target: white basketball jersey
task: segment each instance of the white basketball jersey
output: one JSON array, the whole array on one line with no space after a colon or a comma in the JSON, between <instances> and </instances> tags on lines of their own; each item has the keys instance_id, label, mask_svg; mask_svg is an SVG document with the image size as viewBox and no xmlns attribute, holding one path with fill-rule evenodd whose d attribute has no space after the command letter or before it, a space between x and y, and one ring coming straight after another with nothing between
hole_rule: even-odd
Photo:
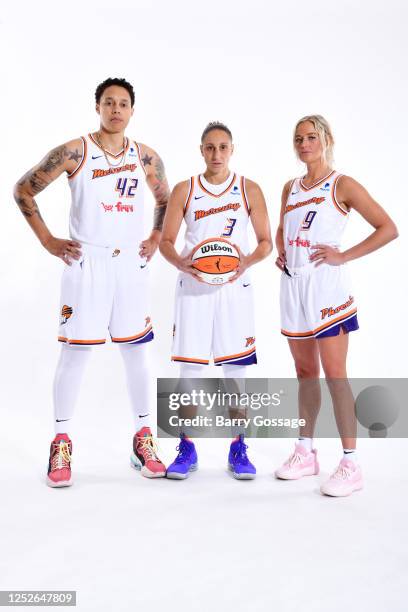
<instances>
[{"instance_id":1,"label":"white basketball jersey","mask_svg":"<svg viewBox=\"0 0 408 612\"><path fill-rule=\"evenodd\" d=\"M68 176L72 199L70 214L70 237L81 242L104 247L128 247L138 245L144 238L144 187L146 175L140 156L139 145L127 139L123 161L118 166L118 161L122 158L123 152L117 155L107 154L112 166L108 164L103 151L90 133L87 137L81 137L83 142L83 157L75 171Z\"/></svg>"},{"instance_id":2,"label":"white basketball jersey","mask_svg":"<svg viewBox=\"0 0 408 612\"><path fill-rule=\"evenodd\" d=\"M309 258L314 251L311 247L317 244L325 244L333 247L340 248L341 238L347 222L349 213L336 199L336 184L341 175L333 170L329 175L310 187L304 186L302 178L296 178L292 183L284 213L284 226L283 230L287 264L289 268L301 267L309 262Z\"/></svg>"},{"instance_id":3,"label":"white basketball jersey","mask_svg":"<svg viewBox=\"0 0 408 612\"><path fill-rule=\"evenodd\" d=\"M191 177L188 196L184 208L184 218L186 223L185 244L182 255L188 255L196 245L209 238L216 237L223 237L240 247L241 251L246 255L249 251L247 229L250 210L245 189L245 178L234 174L225 182L225 187L220 193L216 193L219 186L212 187L201 175Z\"/></svg>"}]
</instances>

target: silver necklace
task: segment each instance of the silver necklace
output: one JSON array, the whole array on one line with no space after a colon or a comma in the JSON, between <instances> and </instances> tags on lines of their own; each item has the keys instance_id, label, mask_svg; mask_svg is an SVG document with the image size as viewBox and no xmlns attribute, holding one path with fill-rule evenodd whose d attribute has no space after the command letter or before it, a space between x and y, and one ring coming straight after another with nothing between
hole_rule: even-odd
<instances>
[{"instance_id":1,"label":"silver necklace","mask_svg":"<svg viewBox=\"0 0 408 612\"><path fill-rule=\"evenodd\" d=\"M95 135L95 139L99 146L102 150L106 161L109 167L118 167L122 165L123 165L126 153L127 142L127 138L124 137L123 142L122 156L118 162L118 163L114 164L110 161L108 157L107 152L100 142L99 134L96 131Z\"/></svg>"}]
</instances>

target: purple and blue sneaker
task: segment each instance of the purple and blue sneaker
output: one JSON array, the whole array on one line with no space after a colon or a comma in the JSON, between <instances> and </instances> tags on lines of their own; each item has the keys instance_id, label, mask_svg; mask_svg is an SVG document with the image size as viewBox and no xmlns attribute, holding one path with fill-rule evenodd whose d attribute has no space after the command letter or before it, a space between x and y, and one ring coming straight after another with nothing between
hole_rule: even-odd
<instances>
[{"instance_id":1,"label":"purple and blue sneaker","mask_svg":"<svg viewBox=\"0 0 408 612\"><path fill-rule=\"evenodd\" d=\"M254 479L256 475L256 468L250 461L247 455L246 451L248 447L244 442L244 435L240 434L231 444L228 459L228 468L236 479Z\"/></svg>"},{"instance_id":2,"label":"purple and blue sneaker","mask_svg":"<svg viewBox=\"0 0 408 612\"><path fill-rule=\"evenodd\" d=\"M183 434L180 434L180 442L176 449L178 450L178 454L175 460L167 469L167 478L174 479L184 479L188 478L190 472L197 470L198 466L198 460L195 448L194 443Z\"/></svg>"}]
</instances>

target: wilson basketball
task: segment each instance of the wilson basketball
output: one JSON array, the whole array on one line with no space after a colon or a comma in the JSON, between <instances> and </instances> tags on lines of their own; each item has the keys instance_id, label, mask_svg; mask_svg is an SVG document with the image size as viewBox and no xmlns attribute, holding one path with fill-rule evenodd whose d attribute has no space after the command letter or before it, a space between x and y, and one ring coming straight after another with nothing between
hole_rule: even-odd
<instances>
[{"instance_id":1,"label":"wilson basketball","mask_svg":"<svg viewBox=\"0 0 408 612\"><path fill-rule=\"evenodd\" d=\"M221 285L227 282L236 272L240 260L239 253L235 246L225 239L221 238L211 238L202 242L196 246L192 254L193 266L199 273L200 278L209 284Z\"/></svg>"}]
</instances>

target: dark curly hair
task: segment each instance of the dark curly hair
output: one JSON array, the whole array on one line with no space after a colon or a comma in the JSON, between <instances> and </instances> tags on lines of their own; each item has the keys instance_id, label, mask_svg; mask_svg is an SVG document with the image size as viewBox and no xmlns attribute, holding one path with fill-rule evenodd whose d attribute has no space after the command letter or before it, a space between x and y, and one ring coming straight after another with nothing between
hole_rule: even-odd
<instances>
[{"instance_id":1,"label":"dark curly hair","mask_svg":"<svg viewBox=\"0 0 408 612\"><path fill-rule=\"evenodd\" d=\"M127 81L123 78L108 78L97 86L95 93L95 101L99 104L101 98L104 92L108 87L113 86L118 86L122 87L128 91L131 101L131 107L134 107L135 97L134 90L132 85Z\"/></svg>"},{"instance_id":2,"label":"dark curly hair","mask_svg":"<svg viewBox=\"0 0 408 612\"><path fill-rule=\"evenodd\" d=\"M208 123L203 132L201 138L201 142L202 144L204 140L208 133L212 131L213 130L221 130L225 132L229 137L232 142L232 134L230 130L226 125L221 122L217 121L213 121L213 122Z\"/></svg>"}]
</instances>

